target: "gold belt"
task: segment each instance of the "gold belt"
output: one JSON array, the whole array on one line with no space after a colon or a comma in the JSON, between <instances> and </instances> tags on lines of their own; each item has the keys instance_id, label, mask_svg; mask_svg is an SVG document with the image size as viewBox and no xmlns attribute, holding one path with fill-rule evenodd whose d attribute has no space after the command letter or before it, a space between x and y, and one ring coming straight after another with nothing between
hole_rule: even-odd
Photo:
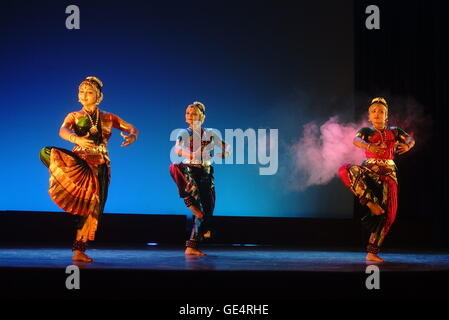
<instances>
[{"instance_id":1,"label":"gold belt","mask_svg":"<svg viewBox=\"0 0 449 320\"><path fill-rule=\"evenodd\" d=\"M103 145L98 145L100 146L96 146L90 149L91 151L96 152L107 153L107 150L105 146Z\"/></svg>"},{"instance_id":2,"label":"gold belt","mask_svg":"<svg viewBox=\"0 0 449 320\"><path fill-rule=\"evenodd\" d=\"M395 164L393 160L391 159L383 159L369 158L364 161L364 162L368 164L372 164L385 165L394 166Z\"/></svg>"},{"instance_id":3,"label":"gold belt","mask_svg":"<svg viewBox=\"0 0 449 320\"><path fill-rule=\"evenodd\" d=\"M91 148L87 149L77 146L78 147L77 150L81 151L87 154L96 154L101 153L105 154L108 152L106 147L103 145L98 145Z\"/></svg>"},{"instance_id":4,"label":"gold belt","mask_svg":"<svg viewBox=\"0 0 449 320\"><path fill-rule=\"evenodd\" d=\"M206 161L196 160L184 160L183 162L184 164L193 166L198 167L204 167L211 166L211 162L210 160Z\"/></svg>"}]
</instances>

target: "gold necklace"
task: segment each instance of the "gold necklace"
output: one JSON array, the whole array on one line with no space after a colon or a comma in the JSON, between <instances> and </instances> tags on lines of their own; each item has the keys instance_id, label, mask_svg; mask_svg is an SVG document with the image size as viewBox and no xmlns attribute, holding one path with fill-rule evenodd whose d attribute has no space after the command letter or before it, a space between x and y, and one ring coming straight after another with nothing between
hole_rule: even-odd
<instances>
[{"instance_id":1,"label":"gold necklace","mask_svg":"<svg viewBox=\"0 0 449 320\"><path fill-rule=\"evenodd\" d=\"M87 110L84 110L88 116L90 121L92 125L90 129L89 130L90 133L94 135L97 133L98 133L99 114L99 110L97 107L96 110L96 120L95 125L91 116Z\"/></svg>"}]
</instances>

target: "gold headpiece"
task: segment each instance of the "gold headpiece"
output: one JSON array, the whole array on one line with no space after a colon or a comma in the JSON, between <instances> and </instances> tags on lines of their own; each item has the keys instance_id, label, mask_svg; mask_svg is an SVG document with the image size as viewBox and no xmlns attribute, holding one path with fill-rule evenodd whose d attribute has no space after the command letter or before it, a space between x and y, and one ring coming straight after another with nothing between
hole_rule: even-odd
<instances>
[{"instance_id":1,"label":"gold headpiece","mask_svg":"<svg viewBox=\"0 0 449 320\"><path fill-rule=\"evenodd\" d=\"M101 91L101 89L103 86L103 85L102 81L98 78L93 76L89 76L88 78L87 76L85 80L89 81L91 83L95 83L98 87Z\"/></svg>"},{"instance_id":2,"label":"gold headpiece","mask_svg":"<svg viewBox=\"0 0 449 320\"><path fill-rule=\"evenodd\" d=\"M380 97L375 97L377 98L372 99L370 106L374 104L380 104L384 105L388 110L388 105L386 100L384 98Z\"/></svg>"},{"instance_id":3,"label":"gold headpiece","mask_svg":"<svg viewBox=\"0 0 449 320\"><path fill-rule=\"evenodd\" d=\"M196 101L189 105L190 106L197 107L204 115L205 113L205 105L202 103L198 101Z\"/></svg>"}]
</instances>

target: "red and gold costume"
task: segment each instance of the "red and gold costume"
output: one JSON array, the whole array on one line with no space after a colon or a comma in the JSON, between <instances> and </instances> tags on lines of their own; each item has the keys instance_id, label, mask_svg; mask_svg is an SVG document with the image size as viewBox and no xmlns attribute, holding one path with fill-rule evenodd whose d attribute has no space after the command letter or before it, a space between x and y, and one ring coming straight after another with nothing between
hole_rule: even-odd
<instances>
[{"instance_id":1,"label":"red and gold costume","mask_svg":"<svg viewBox=\"0 0 449 320\"><path fill-rule=\"evenodd\" d=\"M339 175L344 184L357 196L361 204L366 205L369 201L377 204L386 212L381 215L375 215L371 213L362 218L362 222L368 229L371 233L367 251L373 253L378 252L396 217L398 192L397 168L393 160L395 153L395 147L398 142L405 143L409 142L411 137L406 132L399 128L395 127L388 127L382 130L371 128L363 128L357 133L357 137L370 144L382 144L385 148L383 152L379 153L373 153L368 150L365 151L366 159L360 166L349 164L343 165L339 170Z\"/></svg>"}]
</instances>

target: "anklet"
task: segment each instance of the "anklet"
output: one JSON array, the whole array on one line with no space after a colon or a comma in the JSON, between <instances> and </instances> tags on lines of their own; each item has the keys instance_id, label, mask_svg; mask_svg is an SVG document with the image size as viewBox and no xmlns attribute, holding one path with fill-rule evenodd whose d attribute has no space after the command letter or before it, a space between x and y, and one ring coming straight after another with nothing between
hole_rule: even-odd
<instances>
[{"instance_id":1,"label":"anklet","mask_svg":"<svg viewBox=\"0 0 449 320\"><path fill-rule=\"evenodd\" d=\"M86 251L87 247L87 243L79 240L75 240L73 243L72 247L72 251L76 251L77 250L82 252Z\"/></svg>"},{"instance_id":2,"label":"anklet","mask_svg":"<svg viewBox=\"0 0 449 320\"><path fill-rule=\"evenodd\" d=\"M368 244L367 247L367 252L369 253L376 254L380 251L380 247L376 245L372 244Z\"/></svg>"},{"instance_id":3,"label":"anklet","mask_svg":"<svg viewBox=\"0 0 449 320\"><path fill-rule=\"evenodd\" d=\"M192 239L186 241L186 247L189 248L196 249L198 248L198 244L199 244L198 240Z\"/></svg>"}]
</instances>

